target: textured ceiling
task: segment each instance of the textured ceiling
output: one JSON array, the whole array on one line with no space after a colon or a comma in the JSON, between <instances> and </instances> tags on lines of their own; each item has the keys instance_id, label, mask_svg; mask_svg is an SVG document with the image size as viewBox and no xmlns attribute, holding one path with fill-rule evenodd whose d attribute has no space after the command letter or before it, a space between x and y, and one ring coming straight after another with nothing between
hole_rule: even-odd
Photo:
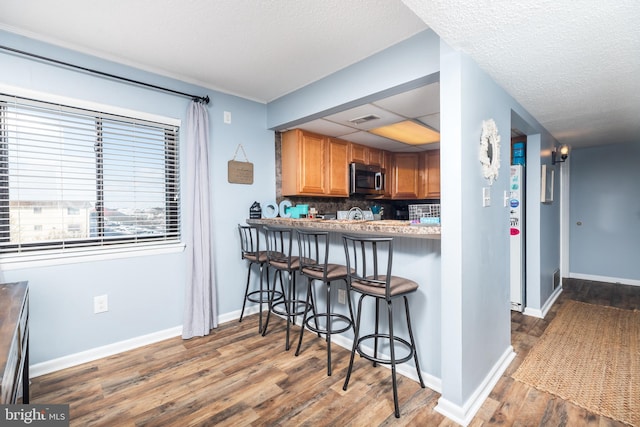
<instances>
[{"instance_id":1,"label":"textured ceiling","mask_svg":"<svg viewBox=\"0 0 640 427\"><path fill-rule=\"evenodd\" d=\"M74 49L114 60L257 101L268 102L359 61L427 28L423 21L399 0L120 0L97 1L76 0L0 0L0 24L3 28Z\"/></svg>"},{"instance_id":2,"label":"textured ceiling","mask_svg":"<svg viewBox=\"0 0 640 427\"><path fill-rule=\"evenodd\" d=\"M472 2L457 0L113 0L106 1L69 0L0 0L0 28L261 102L268 102L339 70L430 27L451 46L467 53L552 133L560 141L576 146L640 140L640 32L636 28L640 18L640 3L636 0L576 0L568 1L480 0Z\"/></svg>"},{"instance_id":3,"label":"textured ceiling","mask_svg":"<svg viewBox=\"0 0 640 427\"><path fill-rule=\"evenodd\" d=\"M455 0L402 0L451 46L467 53L560 141L576 146L597 145L615 142L640 142L640 2L636 0L489 0L477 1Z\"/></svg>"}]
</instances>

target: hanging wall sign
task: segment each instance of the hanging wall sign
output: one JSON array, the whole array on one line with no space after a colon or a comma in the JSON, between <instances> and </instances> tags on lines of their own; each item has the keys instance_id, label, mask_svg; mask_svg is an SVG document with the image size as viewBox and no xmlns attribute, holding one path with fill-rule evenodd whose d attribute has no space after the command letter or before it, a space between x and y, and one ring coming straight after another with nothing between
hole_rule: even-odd
<instances>
[{"instance_id":1,"label":"hanging wall sign","mask_svg":"<svg viewBox=\"0 0 640 427\"><path fill-rule=\"evenodd\" d=\"M235 151L233 159L228 162L228 183L246 184L253 185L253 163L249 162L243 147L240 143ZM241 149L245 159L245 161L237 161L236 158L238 153L238 149Z\"/></svg>"}]
</instances>

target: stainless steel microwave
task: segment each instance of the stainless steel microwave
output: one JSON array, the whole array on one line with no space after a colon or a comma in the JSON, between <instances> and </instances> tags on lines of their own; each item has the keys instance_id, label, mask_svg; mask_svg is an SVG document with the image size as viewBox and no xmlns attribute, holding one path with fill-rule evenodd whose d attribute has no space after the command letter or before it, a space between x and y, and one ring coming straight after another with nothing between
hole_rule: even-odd
<instances>
[{"instance_id":1,"label":"stainless steel microwave","mask_svg":"<svg viewBox=\"0 0 640 427\"><path fill-rule=\"evenodd\" d=\"M366 165L358 163L352 163L349 165L350 179L350 195L380 195L384 194L385 186L385 171L379 166Z\"/></svg>"}]
</instances>

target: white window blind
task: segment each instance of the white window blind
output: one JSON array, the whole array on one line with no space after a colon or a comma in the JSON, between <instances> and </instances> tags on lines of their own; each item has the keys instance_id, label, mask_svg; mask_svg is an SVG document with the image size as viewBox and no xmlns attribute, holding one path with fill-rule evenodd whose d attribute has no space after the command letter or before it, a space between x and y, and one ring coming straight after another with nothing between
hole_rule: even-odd
<instances>
[{"instance_id":1,"label":"white window blind","mask_svg":"<svg viewBox=\"0 0 640 427\"><path fill-rule=\"evenodd\" d=\"M17 253L33 251L108 247L112 249L120 245L154 245L178 242L180 238L178 126L166 124L0 94L0 253Z\"/></svg>"}]
</instances>

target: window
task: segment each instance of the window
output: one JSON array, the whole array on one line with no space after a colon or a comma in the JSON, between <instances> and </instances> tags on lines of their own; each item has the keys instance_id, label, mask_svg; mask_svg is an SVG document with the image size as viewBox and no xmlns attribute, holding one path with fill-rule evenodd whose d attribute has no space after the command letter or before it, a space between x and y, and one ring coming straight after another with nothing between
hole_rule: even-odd
<instances>
[{"instance_id":1,"label":"window","mask_svg":"<svg viewBox=\"0 0 640 427\"><path fill-rule=\"evenodd\" d=\"M36 250L99 247L115 247L119 245L153 245L179 242L179 173L178 142L179 130L177 126L0 94L0 253L18 253Z\"/></svg>"}]
</instances>

